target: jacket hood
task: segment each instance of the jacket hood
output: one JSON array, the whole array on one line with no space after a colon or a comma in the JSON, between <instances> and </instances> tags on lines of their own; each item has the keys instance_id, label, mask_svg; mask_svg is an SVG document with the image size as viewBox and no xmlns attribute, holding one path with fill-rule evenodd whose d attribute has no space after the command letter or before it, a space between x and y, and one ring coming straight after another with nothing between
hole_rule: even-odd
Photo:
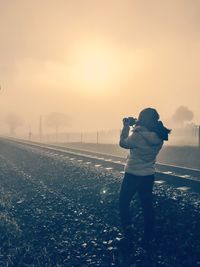
<instances>
[{"instance_id":1,"label":"jacket hood","mask_svg":"<svg viewBox=\"0 0 200 267\"><path fill-rule=\"evenodd\" d=\"M140 134L146 141L148 143L152 145L159 145L163 143L163 140L157 135L158 134L152 131L149 131L148 129L143 126L136 126L133 130L133 132L136 132Z\"/></svg>"}]
</instances>

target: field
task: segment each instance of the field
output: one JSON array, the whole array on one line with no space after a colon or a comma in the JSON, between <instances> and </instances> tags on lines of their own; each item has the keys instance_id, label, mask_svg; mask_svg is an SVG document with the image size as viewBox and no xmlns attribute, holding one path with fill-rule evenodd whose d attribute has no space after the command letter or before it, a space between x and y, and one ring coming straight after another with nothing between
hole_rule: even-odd
<instances>
[{"instance_id":1,"label":"field","mask_svg":"<svg viewBox=\"0 0 200 267\"><path fill-rule=\"evenodd\" d=\"M50 154L43 150L0 139L0 233L0 266L39 267L76 267L99 266L103 267L116 266L121 266L121 257L118 247L118 241L122 237L118 213L118 198L122 174L116 171L110 171L80 162L55 154ZM200 266L199 252L200 248L200 203L198 194L180 191L165 184L155 184L154 191L154 205L157 216L156 239L153 249L152 266L179 267L191 267ZM132 210L135 220L136 237L135 242L135 260L134 267L151 266L144 262L144 252L140 249L139 240L142 235L143 221L140 204L136 196L132 204Z\"/></svg>"}]
</instances>

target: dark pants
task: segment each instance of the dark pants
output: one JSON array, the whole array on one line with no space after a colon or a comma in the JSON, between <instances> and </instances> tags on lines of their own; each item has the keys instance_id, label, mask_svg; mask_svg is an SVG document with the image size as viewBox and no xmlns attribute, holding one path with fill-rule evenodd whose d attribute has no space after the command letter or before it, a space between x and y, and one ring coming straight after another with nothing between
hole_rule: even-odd
<instances>
[{"instance_id":1,"label":"dark pants","mask_svg":"<svg viewBox=\"0 0 200 267\"><path fill-rule=\"evenodd\" d=\"M155 222L152 200L152 192L154 181L154 175L144 176L137 176L129 173L125 173L123 181L121 187L119 202L120 210L120 214L122 226L124 231L128 228L127 227L131 225L131 218L129 210L131 201L136 192L138 193L141 203L143 211L144 219L144 238L148 238L152 237L153 232L154 228L154 220Z\"/></svg>"}]
</instances>

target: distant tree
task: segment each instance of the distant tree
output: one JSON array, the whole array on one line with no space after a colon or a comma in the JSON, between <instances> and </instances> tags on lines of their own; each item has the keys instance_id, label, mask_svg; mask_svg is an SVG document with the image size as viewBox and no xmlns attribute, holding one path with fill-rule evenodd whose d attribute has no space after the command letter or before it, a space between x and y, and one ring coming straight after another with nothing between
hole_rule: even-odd
<instances>
[{"instance_id":1,"label":"distant tree","mask_svg":"<svg viewBox=\"0 0 200 267\"><path fill-rule=\"evenodd\" d=\"M67 115L62 113L56 112L55 112L48 114L46 117L45 122L46 126L51 127L55 129L56 137L56 142L58 138L58 133L61 127L63 127L67 125L69 121L69 119Z\"/></svg>"},{"instance_id":2,"label":"distant tree","mask_svg":"<svg viewBox=\"0 0 200 267\"><path fill-rule=\"evenodd\" d=\"M16 130L18 127L23 125L23 121L18 115L12 113L8 114L5 118L5 123L7 124L9 128L9 132L11 136L14 136L16 134Z\"/></svg>"},{"instance_id":3,"label":"distant tree","mask_svg":"<svg viewBox=\"0 0 200 267\"><path fill-rule=\"evenodd\" d=\"M172 115L172 120L178 125L181 127L185 126L184 125L184 122L189 121L191 121L193 119L194 115L192 111L187 108L189 107L181 106L178 108L177 108L173 116Z\"/></svg>"}]
</instances>

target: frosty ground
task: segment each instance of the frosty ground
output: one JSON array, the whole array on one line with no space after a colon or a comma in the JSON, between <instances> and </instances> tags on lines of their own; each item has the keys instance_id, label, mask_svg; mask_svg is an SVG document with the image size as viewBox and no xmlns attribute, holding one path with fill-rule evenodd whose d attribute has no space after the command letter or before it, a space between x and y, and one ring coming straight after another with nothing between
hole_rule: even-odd
<instances>
[{"instance_id":1,"label":"frosty ground","mask_svg":"<svg viewBox=\"0 0 200 267\"><path fill-rule=\"evenodd\" d=\"M100 266L104 267L113 266L120 266L120 255L117 245L121 236L121 232L118 209L118 198L122 174L113 170L108 170L62 156L48 153L44 150L30 147L1 139L0 144L0 260L0 266L42 266L53 267L58 266L75 267ZM154 191L154 204L157 217L156 235L157 239L153 249L152 266L189 267L200 266L199 252L200 248L200 209L200 200L199 195L191 192L183 192L165 184L155 184ZM134 216L135 232L135 251L136 259L132 266L145 266L142 262L142 253L139 247L139 239L142 235L143 219L139 201L137 195L132 204L132 212Z\"/></svg>"}]
</instances>

